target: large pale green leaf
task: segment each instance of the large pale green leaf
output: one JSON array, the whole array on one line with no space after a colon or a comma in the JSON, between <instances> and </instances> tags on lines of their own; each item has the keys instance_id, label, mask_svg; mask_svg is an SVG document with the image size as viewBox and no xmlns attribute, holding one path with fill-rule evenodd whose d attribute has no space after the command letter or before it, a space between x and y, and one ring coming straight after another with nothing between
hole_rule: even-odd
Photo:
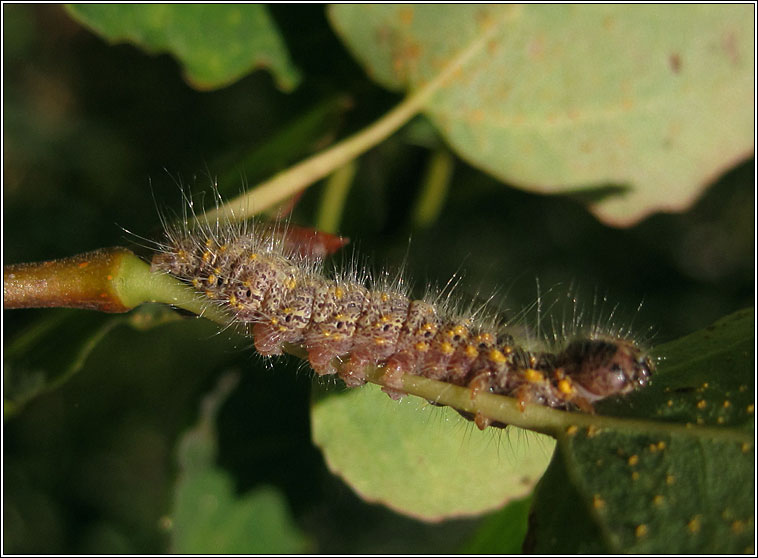
<instances>
[{"instance_id":1,"label":"large pale green leaf","mask_svg":"<svg viewBox=\"0 0 758 558\"><path fill-rule=\"evenodd\" d=\"M755 501L754 392L754 312L748 310L731 315L706 329L656 349L666 359L649 389L634 395L622 409L618 403L607 405L603 412L613 412L613 406L632 420L623 425L571 428L559 435L558 451L545 476L536 489L528 548L539 553L571 552L691 553L752 553Z\"/></svg>"},{"instance_id":2,"label":"large pale green leaf","mask_svg":"<svg viewBox=\"0 0 758 558\"><path fill-rule=\"evenodd\" d=\"M290 59L283 41L265 6L255 4L235 5L213 4L138 4L120 5L77 4L68 6L69 14L112 42L129 41L152 53L167 52L176 57L184 67L187 80L198 89L212 89L225 86L239 79L258 67L266 67L272 71L280 88L287 91L293 89L299 81L299 74Z\"/></svg>"},{"instance_id":3,"label":"large pale green leaf","mask_svg":"<svg viewBox=\"0 0 758 558\"><path fill-rule=\"evenodd\" d=\"M179 450L180 477L177 483L172 521L172 551L179 553L219 553L223 554L280 553L297 553L307 550L308 542L294 524L283 496L272 487L262 487L242 495L235 494L233 482L229 475L215 465L216 445L215 421L218 410L236 384L238 376L230 373L222 377L216 390L204 398L199 423L182 437Z\"/></svg>"},{"instance_id":4,"label":"large pale green leaf","mask_svg":"<svg viewBox=\"0 0 758 558\"><path fill-rule=\"evenodd\" d=\"M502 507L506 502L526 496L543 473L552 453L553 441L547 437L514 429L505 432L495 429L481 432L451 409L434 407L415 397L406 397L399 401L392 401L373 384L346 393L322 398L312 408L312 428L314 441L322 450L329 467L366 500L382 503L399 512L430 521L459 516L475 515Z\"/></svg>"},{"instance_id":5,"label":"large pale green leaf","mask_svg":"<svg viewBox=\"0 0 758 558\"><path fill-rule=\"evenodd\" d=\"M753 7L749 5L680 5L676 6L576 5L340 5L330 6L329 14L333 27L373 78L390 89L417 92L449 70L450 77L437 82L424 110L458 154L475 165L514 185L539 192L566 192L610 186L605 192L616 192L593 207L599 217L613 224L629 224L656 210L678 210L688 206L718 174L753 151L754 80Z\"/></svg>"}]
</instances>

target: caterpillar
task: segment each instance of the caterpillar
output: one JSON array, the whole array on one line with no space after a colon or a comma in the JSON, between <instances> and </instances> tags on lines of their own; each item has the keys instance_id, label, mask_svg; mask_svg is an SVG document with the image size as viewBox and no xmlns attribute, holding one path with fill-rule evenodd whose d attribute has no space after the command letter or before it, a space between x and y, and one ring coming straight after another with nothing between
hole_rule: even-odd
<instances>
[{"instance_id":1,"label":"caterpillar","mask_svg":"<svg viewBox=\"0 0 758 558\"><path fill-rule=\"evenodd\" d=\"M608 397L626 394L647 385L654 370L654 362L632 338L595 333L573 339L558 349L530 350L518 345L506 326L496 317L484 317L482 310L450 303L451 298L431 290L419 299L413 299L401 274L372 276L355 265L329 275L324 273L323 255L299 249L287 225L268 225L255 221L239 224L188 220L185 212L184 220L175 226L162 219L165 231L150 264L153 271L167 273L189 284L204 298L229 310L235 322L251 327L256 351L264 356L281 355L286 344L304 347L309 364L319 376L338 375L350 388L365 384L368 366L384 367L384 390L392 399L403 396L401 377L407 373L470 388L473 397L481 391L515 397L523 410L528 403L592 412L594 402ZM481 429L491 426L504 427L479 413L474 416L458 411Z\"/></svg>"}]
</instances>

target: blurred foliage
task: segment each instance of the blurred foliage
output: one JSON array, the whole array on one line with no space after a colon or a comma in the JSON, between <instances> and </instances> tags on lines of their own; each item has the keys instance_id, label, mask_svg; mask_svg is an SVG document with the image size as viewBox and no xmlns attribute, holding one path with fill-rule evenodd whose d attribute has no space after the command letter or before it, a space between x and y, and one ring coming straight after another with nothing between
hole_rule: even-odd
<instances>
[{"instance_id":1,"label":"blurred foliage","mask_svg":"<svg viewBox=\"0 0 758 558\"><path fill-rule=\"evenodd\" d=\"M516 512L523 526L526 505L512 506L483 518L426 524L363 502L330 472L311 441L309 422L311 373L295 359L281 359L274 370L254 354L248 340L201 320L186 318L143 331L125 324L113 328L91 352L77 375L59 389L39 398L4 425L4 551L11 553L142 553L166 551L170 544L169 520L177 475L176 448L180 435L196 422L198 404L228 368L243 370L240 382L218 414L218 464L238 495L273 486L283 497L295 523L320 552L425 553L518 548L524 529L514 529L508 542L492 535L500 514ZM53 258L111 245L140 246L160 232L156 208L181 211L177 181L200 193L216 175L236 177L218 185L227 197L271 172L260 175L244 161L280 161L281 168L372 122L400 99L373 84L338 41L319 6L268 6L303 81L292 94L281 94L268 72L255 72L224 89L201 93L188 87L176 62L166 55L150 56L129 45L110 46L71 20L59 6L4 5L4 264ZM487 298L493 291L505 313L516 314L542 294L541 312L563 318L574 306L550 308L549 300L570 291L589 315L601 315L619 326L630 324L654 345L705 327L723 315L754 304L754 180L752 160L723 175L687 212L657 215L628 230L611 229L601 224L569 196L539 196L508 188L456 159L448 195L437 220L422 230L412 228L413 208L439 140L421 118L408 127L360 158L340 228L374 267L404 262L420 293L428 281L442 286L456 272L464 273L461 291ZM4 347L30 331L62 310L4 311ZM294 220L308 226L317 218L320 190L316 185L296 205ZM61 328L47 343L67 348L78 344L77 331ZM486 432L496 444L501 432Z\"/></svg>"}]
</instances>

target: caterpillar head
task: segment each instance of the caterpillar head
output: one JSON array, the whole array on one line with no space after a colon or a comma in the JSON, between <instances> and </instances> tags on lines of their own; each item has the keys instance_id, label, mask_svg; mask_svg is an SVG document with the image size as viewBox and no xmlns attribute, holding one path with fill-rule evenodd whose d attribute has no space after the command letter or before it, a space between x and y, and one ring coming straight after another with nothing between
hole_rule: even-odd
<instances>
[{"instance_id":1,"label":"caterpillar head","mask_svg":"<svg viewBox=\"0 0 758 558\"><path fill-rule=\"evenodd\" d=\"M590 402L616 395L622 395L645 386L649 381L654 368L652 360L633 342L626 340L583 339L572 342L558 357L558 364L572 380L585 399Z\"/></svg>"}]
</instances>

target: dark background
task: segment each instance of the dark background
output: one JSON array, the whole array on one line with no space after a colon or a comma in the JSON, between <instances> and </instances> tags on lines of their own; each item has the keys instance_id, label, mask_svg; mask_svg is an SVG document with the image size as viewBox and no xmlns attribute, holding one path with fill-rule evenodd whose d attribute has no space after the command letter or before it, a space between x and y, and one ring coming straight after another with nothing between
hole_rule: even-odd
<instances>
[{"instance_id":1,"label":"dark background","mask_svg":"<svg viewBox=\"0 0 758 558\"><path fill-rule=\"evenodd\" d=\"M290 95L277 90L269 74L261 70L220 91L199 92L188 87L170 56L149 56L129 45L110 46L71 20L59 6L4 5L3 256L5 264L67 256L104 246L125 245L140 252L139 243L120 228L153 238L160 232L156 206L180 210L179 181L196 193L207 190L213 177L237 177L218 185L227 197L374 121L401 99L371 82L334 36L320 6L269 6L305 79ZM308 407L311 376L293 360L271 371L253 355L245 340L201 321L188 319L144 332L118 326L97 347L80 373L62 388L40 398L4 424L4 552L160 552L168 539L159 520L170 512L177 436L195 421L199 399L226 369L242 370L242 382L220 414L220 462L234 477L240 492L261 484L274 484L284 492L300 527L317 540L319 552L453 552L477 526L473 520L430 527L359 501L341 481L331 476L309 438ZM630 326L652 346L692 332L735 310L754 304L754 164L751 159L725 174L686 213L652 216L633 228L620 230L601 225L576 199L524 194L457 160L448 198L437 221L424 231L411 227L411 212L431 151L416 140L425 123L420 119L361 157L340 230L373 268L404 262L420 294L427 283L442 285L455 273L464 273L458 293L487 299L494 291L497 305L512 316L543 295L541 322L561 324L574 310L565 293L577 293L579 307L608 321L613 328ZM60 309L4 312L4 344L55 314L71 314ZM288 145L270 145L275 135L324 105L332 107L322 125ZM322 185L316 185L298 203L293 220L312 226ZM233 165L244 153L269 146L265 164L240 169ZM60 328L47 348L53 352L77 341L75 328ZM111 317L81 311L74 319L86 324ZM442 145L427 129L427 145Z\"/></svg>"}]
</instances>

